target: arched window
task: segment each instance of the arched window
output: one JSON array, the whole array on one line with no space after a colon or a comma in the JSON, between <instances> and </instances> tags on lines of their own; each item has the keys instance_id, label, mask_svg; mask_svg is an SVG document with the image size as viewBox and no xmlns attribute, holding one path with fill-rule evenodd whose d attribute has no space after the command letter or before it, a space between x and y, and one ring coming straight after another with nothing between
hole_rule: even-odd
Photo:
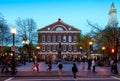
<instances>
[{"instance_id":1,"label":"arched window","mask_svg":"<svg viewBox=\"0 0 120 81\"><path fill-rule=\"evenodd\" d=\"M68 38L68 42L72 42L72 37L70 35Z\"/></svg>"},{"instance_id":2,"label":"arched window","mask_svg":"<svg viewBox=\"0 0 120 81\"><path fill-rule=\"evenodd\" d=\"M45 35L42 35L42 42L45 42Z\"/></svg>"},{"instance_id":3,"label":"arched window","mask_svg":"<svg viewBox=\"0 0 120 81\"><path fill-rule=\"evenodd\" d=\"M66 36L63 36L63 42L66 42Z\"/></svg>"},{"instance_id":4,"label":"arched window","mask_svg":"<svg viewBox=\"0 0 120 81\"><path fill-rule=\"evenodd\" d=\"M51 38L49 34L47 37L47 42L51 42Z\"/></svg>"},{"instance_id":5,"label":"arched window","mask_svg":"<svg viewBox=\"0 0 120 81\"><path fill-rule=\"evenodd\" d=\"M58 42L61 42L61 36L59 34L58 38Z\"/></svg>"},{"instance_id":6,"label":"arched window","mask_svg":"<svg viewBox=\"0 0 120 81\"><path fill-rule=\"evenodd\" d=\"M77 38L78 37L74 36L73 41L76 42Z\"/></svg>"},{"instance_id":7,"label":"arched window","mask_svg":"<svg viewBox=\"0 0 120 81\"><path fill-rule=\"evenodd\" d=\"M47 46L47 51L48 51L52 50L50 49L50 45Z\"/></svg>"},{"instance_id":8,"label":"arched window","mask_svg":"<svg viewBox=\"0 0 120 81\"><path fill-rule=\"evenodd\" d=\"M56 42L56 37L57 36L53 35L52 40L52 42Z\"/></svg>"},{"instance_id":9,"label":"arched window","mask_svg":"<svg viewBox=\"0 0 120 81\"><path fill-rule=\"evenodd\" d=\"M63 31L63 28L62 27L58 27L57 26L56 31Z\"/></svg>"},{"instance_id":10,"label":"arched window","mask_svg":"<svg viewBox=\"0 0 120 81\"><path fill-rule=\"evenodd\" d=\"M66 51L66 45L63 45L63 51Z\"/></svg>"},{"instance_id":11,"label":"arched window","mask_svg":"<svg viewBox=\"0 0 120 81\"><path fill-rule=\"evenodd\" d=\"M68 47L68 51L72 51L72 46L70 44Z\"/></svg>"},{"instance_id":12,"label":"arched window","mask_svg":"<svg viewBox=\"0 0 120 81\"><path fill-rule=\"evenodd\" d=\"M75 44L73 47L74 52L75 51L77 51L77 46Z\"/></svg>"},{"instance_id":13,"label":"arched window","mask_svg":"<svg viewBox=\"0 0 120 81\"><path fill-rule=\"evenodd\" d=\"M45 51L45 45L42 46L42 51Z\"/></svg>"},{"instance_id":14,"label":"arched window","mask_svg":"<svg viewBox=\"0 0 120 81\"><path fill-rule=\"evenodd\" d=\"M56 45L53 45L52 48L53 51L56 51Z\"/></svg>"}]
</instances>

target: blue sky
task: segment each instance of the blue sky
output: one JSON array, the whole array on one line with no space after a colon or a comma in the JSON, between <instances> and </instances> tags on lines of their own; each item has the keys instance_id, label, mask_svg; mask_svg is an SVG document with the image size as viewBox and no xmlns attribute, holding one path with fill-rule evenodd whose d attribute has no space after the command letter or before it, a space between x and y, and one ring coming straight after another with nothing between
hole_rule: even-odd
<instances>
[{"instance_id":1,"label":"blue sky","mask_svg":"<svg viewBox=\"0 0 120 81\"><path fill-rule=\"evenodd\" d=\"M61 18L64 22L73 26L83 31L82 32L82 33L86 33L90 31L91 29L87 24L87 20L91 21L93 24L97 24L103 28L107 25L108 19L108 15L110 8L110 7L112 3L113 2L117 10L117 17L119 22L120 20L120 0L0 0L0 12L4 15L7 20L7 22L15 26L15 21L18 17L23 18L33 18L37 24L38 28L38 29L50 24L57 21L58 18Z\"/></svg>"}]
</instances>

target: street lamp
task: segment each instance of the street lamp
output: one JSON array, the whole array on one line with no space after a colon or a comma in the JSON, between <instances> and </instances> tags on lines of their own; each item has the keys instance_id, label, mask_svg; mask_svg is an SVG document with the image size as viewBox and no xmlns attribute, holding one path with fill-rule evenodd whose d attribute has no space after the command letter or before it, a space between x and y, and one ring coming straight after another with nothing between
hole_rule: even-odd
<instances>
[{"instance_id":1,"label":"street lamp","mask_svg":"<svg viewBox=\"0 0 120 81\"><path fill-rule=\"evenodd\" d=\"M93 45L92 47L93 43L92 41L89 42L90 50L90 54L94 53L93 52Z\"/></svg>"},{"instance_id":2,"label":"street lamp","mask_svg":"<svg viewBox=\"0 0 120 81\"><path fill-rule=\"evenodd\" d=\"M40 49L40 46L38 44L36 47L37 51L41 50Z\"/></svg>"},{"instance_id":3,"label":"street lamp","mask_svg":"<svg viewBox=\"0 0 120 81\"><path fill-rule=\"evenodd\" d=\"M15 49L15 39L16 29L13 27L11 30L11 31L13 38L13 43L12 50L13 48L12 52L13 51L12 63L12 75L13 75L17 74L15 72L15 54L14 50L15 51L14 47Z\"/></svg>"},{"instance_id":4,"label":"street lamp","mask_svg":"<svg viewBox=\"0 0 120 81\"><path fill-rule=\"evenodd\" d=\"M41 48L40 47L38 44L36 47L37 51L37 55L39 54L38 51L39 52ZM36 55L35 57L35 61L37 59Z\"/></svg>"},{"instance_id":5,"label":"street lamp","mask_svg":"<svg viewBox=\"0 0 120 81\"><path fill-rule=\"evenodd\" d=\"M23 40L22 42L25 46L27 44L27 40Z\"/></svg>"},{"instance_id":6,"label":"street lamp","mask_svg":"<svg viewBox=\"0 0 120 81\"><path fill-rule=\"evenodd\" d=\"M104 45L102 48L103 55L106 56L104 55L105 53L106 47Z\"/></svg>"},{"instance_id":7,"label":"street lamp","mask_svg":"<svg viewBox=\"0 0 120 81\"><path fill-rule=\"evenodd\" d=\"M25 54L23 56L24 60L24 66L26 63L26 57L25 53L26 55L26 50L27 40L23 40L22 43L24 48L25 48L23 53Z\"/></svg>"},{"instance_id":8,"label":"street lamp","mask_svg":"<svg viewBox=\"0 0 120 81\"><path fill-rule=\"evenodd\" d=\"M80 51L82 55L82 50L83 48L84 47L80 46Z\"/></svg>"},{"instance_id":9,"label":"street lamp","mask_svg":"<svg viewBox=\"0 0 120 81\"><path fill-rule=\"evenodd\" d=\"M106 48L103 46L102 49L104 55L104 52Z\"/></svg>"}]
</instances>

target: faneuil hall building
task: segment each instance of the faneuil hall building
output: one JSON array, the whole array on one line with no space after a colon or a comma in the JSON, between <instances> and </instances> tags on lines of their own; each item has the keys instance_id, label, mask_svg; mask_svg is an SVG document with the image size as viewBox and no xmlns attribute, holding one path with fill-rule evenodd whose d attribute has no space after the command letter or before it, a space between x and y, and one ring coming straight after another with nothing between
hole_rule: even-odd
<instances>
[{"instance_id":1,"label":"faneuil hall building","mask_svg":"<svg viewBox=\"0 0 120 81\"><path fill-rule=\"evenodd\" d=\"M58 21L55 22L42 28L38 30L38 44L40 45L40 49L38 53L39 57L42 59L47 59L45 58L49 57L53 60L56 60L58 55L58 53L59 51L60 50L61 54L61 58L64 59L76 58L80 56L81 54L79 47L77 46L78 42L77 44L77 38L80 37L81 32L82 31L70 25L65 23L59 18ZM60 45L60 49L59 48L59 44Z\"/></svg>"}]
</instances>

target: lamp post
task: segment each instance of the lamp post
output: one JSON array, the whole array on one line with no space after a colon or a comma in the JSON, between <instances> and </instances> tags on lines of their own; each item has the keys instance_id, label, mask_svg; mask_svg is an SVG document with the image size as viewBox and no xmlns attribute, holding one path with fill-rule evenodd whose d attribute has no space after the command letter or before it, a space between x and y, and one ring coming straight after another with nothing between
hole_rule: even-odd
<instances>
[{"instance_id":1,"label":"lamp post","mask_svg":"<svg viewBox=\"0 0 120 81\"><path fill-rule=\"evenodd\" d=\"M61 43L59 43L58 48L58 61L61 61Z\"/></svg>"},{"instance_id":2,"label":"lamp post","mask_svg":"<svg viewBox=\"0 0 120 81\"><path fill-rule=\"evenodd\" d=\"M90 50L90 54L94 53L93 52L93 45L92 47L93 43L92 41L89 42Z\"/></svg>"},{"instance_id":3,"label":"lamp post","mask_svg":"<svg viewBox=\"0 0 120 81\"><path fill-rule=\"evenodd\" d=\"M104 55L104 53L106 48L103 46L102 49Z\"/></svg>"},{"instance_id":4,"label":"lamp post","mask_svg":"<svg viewBox=\"0 0 120 81\"><path fill-rule=\"evenodd\" d=\"M37 51L37 55L40 53L38 53L40 50L40 46L38 45L36 47ZM36 57L35 60L37 59Z\"/></svg>"},{"instance_id":5,"label":"lamp post","mask_svg":"<svg viewBox=\"0 0 120 81\"><path fill-rule=\"evenodd\" d=\"M13 75L17 74L15 72L15 54L14 50L15 51L14 47L15 49L15 39L16 29L13 27L11 30L11 31L13 38L13 43L12 50L13 48L12 52L13 51L12 63L12 75Z\"/></svg>"},{"instance_id":6,"label":"lamp post","mask_svg":"<svg viewBox=\"0 0 120 81\"><path fill-rule=\"evenodd\" d=\"M26 57L25 53L26 55L26 50L27 40L23 40L22 42L24 48L25 47L23 54L24 53L23 59L24 57L23 61L24 59L24 65L26 65Z\"/></svg>"},{"instance_id":7,"label":"lamp post","mask_svg":"<svg viewBox=\"0 0 120 81\"><path fill-rule=\"evenodd\" d=\"M105 51L106 47L104 45L102 48L103 56L105 56ZM105 58L107 61L106 57Z\"/></svg>"}]
</instances>

